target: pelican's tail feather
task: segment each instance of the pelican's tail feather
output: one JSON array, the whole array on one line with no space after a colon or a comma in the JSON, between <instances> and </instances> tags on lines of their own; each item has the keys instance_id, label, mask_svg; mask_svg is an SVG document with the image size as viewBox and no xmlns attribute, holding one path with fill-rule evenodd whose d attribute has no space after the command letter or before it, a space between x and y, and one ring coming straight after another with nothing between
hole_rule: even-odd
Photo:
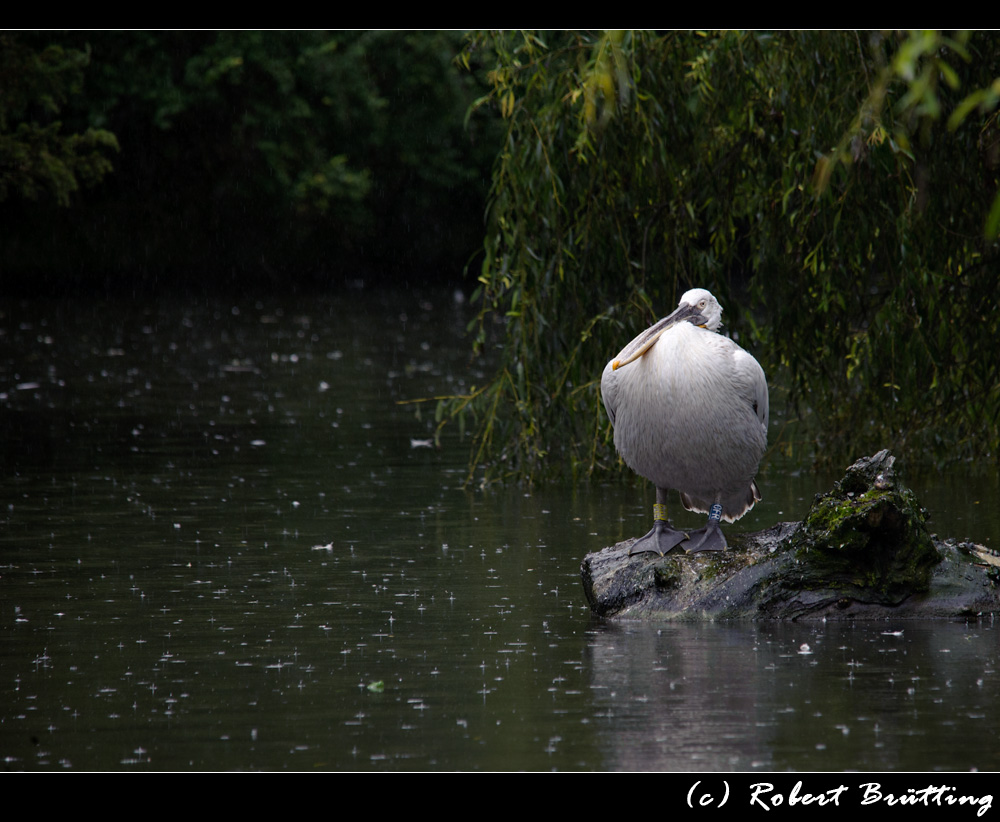
<instances>
[{"instance_id":1,"label":"pelican's tail feather","mask_svg":"<svg viewBox=\"0 0 1000 822\"><path fill-rule=\"evenodd\" d=\"M762 499L760 491L754 479L750 484L746 491L745 497L741 495L727 500L723 500L723 521L731 523L739 519L753 508L754 504ZM685 509L693 512L708 514L715 500L708 500L694 497L682 492L680 498Z\"/></svg>"}]
</instances>

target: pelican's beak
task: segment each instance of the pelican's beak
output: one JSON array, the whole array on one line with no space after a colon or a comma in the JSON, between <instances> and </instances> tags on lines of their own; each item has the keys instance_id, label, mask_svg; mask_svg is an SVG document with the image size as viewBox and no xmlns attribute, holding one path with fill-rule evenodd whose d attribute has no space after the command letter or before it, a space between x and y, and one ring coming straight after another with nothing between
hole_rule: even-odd
<instances>
[{"instance_id":1,"label":"pelican's beak","mask_svg":"<svg viewBox=\"0 0 1000 822\"><path fill-rule=\"evenodd\" d=\"M667 330L681 322L687 321L704 328L707 320L694 305L681 305L674 312L656 323L633 340L622 353L623 357L612 362L612 370L616 370L635 361L644 355L658 340Z\"/></svg>"}]
</instances>

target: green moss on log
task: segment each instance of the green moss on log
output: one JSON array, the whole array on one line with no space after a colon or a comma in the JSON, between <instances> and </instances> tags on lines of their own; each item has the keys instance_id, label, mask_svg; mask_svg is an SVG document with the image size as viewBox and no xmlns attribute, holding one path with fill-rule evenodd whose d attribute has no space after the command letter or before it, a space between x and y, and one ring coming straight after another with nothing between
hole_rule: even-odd
<instances>
[{"instance_id":1,"label":"green moss on log","mask_svg":"<svg viewBox=\"0 0 1000 822\"><path fill-rule=\"evenodd\" d=\"M1000 612L1000 561L994 552L974 543L935 542L926 527L926 514L911 491L895 479L892 455L885 451L856 461L830 493L818 496L804 523L779 523L766 530L751 534L730 533L729 551L688 556L680 549L662 558L649 554L629 555L632 539L588 555L581 566L581 579L594 615L616 618L693 619L882 619L888 617L979 617Z\"/></svg>"},{"instance_id":2,"label":"green moss on log","mask_svg":"<svg viewBox=\"0 0 1000 822\"><path fill-rule=\"evenodd\" d=\"M797 582L802 589L811 590L835 588L853 599L890 605L898 603L911 594L928 591L932 572L941 559L926 526L926 515L912 491L896 483L893 467L894 458L886 450L851 466L843 480L829 493L819 496L792 541L791 549L802 570Z\"/></svg>"}]
</instances>

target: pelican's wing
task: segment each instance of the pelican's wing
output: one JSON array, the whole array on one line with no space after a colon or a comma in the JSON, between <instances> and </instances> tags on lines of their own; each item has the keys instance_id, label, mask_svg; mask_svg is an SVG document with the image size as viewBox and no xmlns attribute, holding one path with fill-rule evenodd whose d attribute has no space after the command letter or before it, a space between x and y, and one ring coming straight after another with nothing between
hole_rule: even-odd
<instances>
[{"instance_id":1,"label":"pelican's wing","mask_svg":"<svg viewBox=\"0 0 1000 822\"><path fill-rule=\"evenodd\" d=\"M737 347L734 356L734 365L740 381L747 392L747 399L752 403L753 408L765 431L767 430L769 415L769 397L767 384L763 370L754 357L742 349Z\"/></svg>"},{"instance_id":2,"label":"pelican's wing","mask_svg":"<svg viewBox=\"0 0 1000 822\"><path fill-rule=\"evenodd\" d=\"M609 361L603 373L601 383L601 392L602 400L613 427L615 423L618 393L618 376L613 368L613 363Z\"/></svg>"}]
</instances>

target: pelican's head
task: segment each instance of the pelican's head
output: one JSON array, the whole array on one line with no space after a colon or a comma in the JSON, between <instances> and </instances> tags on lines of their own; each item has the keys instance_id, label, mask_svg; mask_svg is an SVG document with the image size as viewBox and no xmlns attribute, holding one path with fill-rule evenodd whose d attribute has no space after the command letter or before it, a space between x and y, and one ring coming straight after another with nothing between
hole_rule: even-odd
<instances>
[{"instance_id":1,"label":"pelican's head","mask_svg":"<svg viewBox=\"0 0 1000 822\"><path fill-rule=\"evenodd\" d=\"M715 297L707 289L697 288L686 292L680 299L678 310L686 307L696 309L701 316L702 322L698 322L693 319L691 321L712 331L717 331L722 325L721 317L722 309Z\"/></svg>"},{"instance_id":2,"label":"pelican's head","mask_svg":"<svg viewBox=\"0 0 1000 822\"><path fill-rule=\"evenodd\" d=\"M716 332L721 326L721 307L713 295L705 289L697 288L688 291L682 296L677 309L665 318L660 320L632 341L622 353L622 357L613 362L612 371L633 362L643 356L667 330L679 323L686 321Z\"/></svg>"}]
</instances>

